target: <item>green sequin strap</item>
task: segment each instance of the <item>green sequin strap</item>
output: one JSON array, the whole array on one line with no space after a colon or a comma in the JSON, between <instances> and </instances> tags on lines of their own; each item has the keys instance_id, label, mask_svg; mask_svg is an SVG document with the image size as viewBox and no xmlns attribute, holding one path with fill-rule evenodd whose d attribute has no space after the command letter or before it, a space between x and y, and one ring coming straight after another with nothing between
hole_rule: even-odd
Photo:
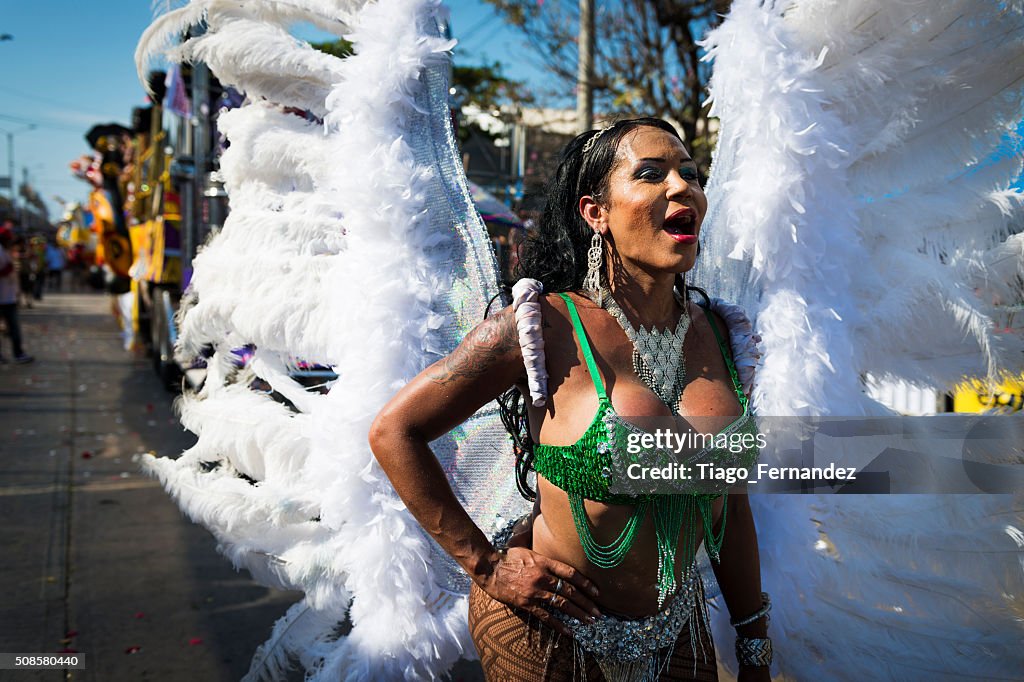
<instances>
[{"instance_id":1,"label":"green sequin strap","mask_svg":"<svg viewBox=\"0 0 1024 682\"><path fill-rule=\"evenodd\" d=\"M602 378L597 368L589 342L575 305L568 295L562 293L558 294L566 303L575 332L589 372L599 397L603 401L608 399Z\"/></svg>"},{"instance_id":2,"label":"green sequin strap","mask_svg":"<svg viewBox=\"0 0 1024 682\"><path fill-rule=\"evenodd\" d=\"M712 317L710 310L702 307L715 336L720 348L732 381L734 390L745 414L747 406L747 398L743 390L742 384L739 379L737 370L733 361L728 347L721 336L717 326Z\"/></svg>"}]
</instances>

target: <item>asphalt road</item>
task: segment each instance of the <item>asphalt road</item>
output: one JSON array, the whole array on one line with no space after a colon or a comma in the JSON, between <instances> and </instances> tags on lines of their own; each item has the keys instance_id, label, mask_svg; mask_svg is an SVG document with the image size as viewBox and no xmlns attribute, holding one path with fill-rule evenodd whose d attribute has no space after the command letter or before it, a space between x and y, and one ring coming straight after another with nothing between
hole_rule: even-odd
<instances>
[{"instance_id":1,"label":"asphalt road","mask_svg":"<svg viewBox=\"0 0 1024 682\"><path fill-rule=\"evenodd\" d=\"M50 653L68 649L86 654L86 669L72 672L0 670L0 680L50 681L237 680L247 671L253 651L266 639L275 620L302 595L275 591L256 584L216 552L213 536L184 517L158 483L142 475L132 456L145 451L175 458L193 441L174 416L172 396L165 392L146 359L133 357L123 349L107 296L81 293L48 295L32 309L20 311L26 350L37 357L33 365L0 364L0 616L0 653ZM12 357L6 333L0 339L5 357Z\"/></svg>"}]
</instances>

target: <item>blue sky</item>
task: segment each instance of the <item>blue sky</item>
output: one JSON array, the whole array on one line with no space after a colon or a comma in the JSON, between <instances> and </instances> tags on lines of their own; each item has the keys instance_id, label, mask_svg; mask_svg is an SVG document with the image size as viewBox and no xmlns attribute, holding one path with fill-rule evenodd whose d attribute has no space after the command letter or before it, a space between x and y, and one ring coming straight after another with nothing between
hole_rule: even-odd
<instances>
[{"instance_id":1,"label":"blue sky","mask_svg":"<svg viewBox=\"0 0 1024 682\"><path fill-rule=\"evenodd\" d=\"M23 166L28 168L31 183L47 198L52 218L59 218L60 206L51 199L56 195L68 200L83 200L88 190L85 184L69 175L68 162L89 151L82 135L95 123L113 121L129 125L131 108L145 104L143 90L136 77L133 59L135 43L152 18L151 0L3 0L0 12L0 34L13 34L14 40L0 42L0 175L7 176L8 160L6 132L13 132L17 180L21 182ZM467 65L501 61L507 76L536 84L544 75L521 56L530 47L481 0L450 0L453 32L460 42L455 59ZM36 123L37 129L26 131L27 123Z\"/></svg>"}]
</instances>

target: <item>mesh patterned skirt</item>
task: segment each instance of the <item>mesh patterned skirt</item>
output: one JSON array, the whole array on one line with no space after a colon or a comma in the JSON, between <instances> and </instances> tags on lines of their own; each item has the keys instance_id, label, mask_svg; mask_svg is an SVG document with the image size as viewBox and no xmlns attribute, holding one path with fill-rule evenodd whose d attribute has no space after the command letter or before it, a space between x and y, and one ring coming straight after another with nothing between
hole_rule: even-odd
<instances>
[{"instance_id":1,"label":"mesh patterned skirt","mask_svg":"<svg viewBox=\"0 0 1024 682\"><path fill-rule=\"evenodd\" d=\"M674 613L669 609L659 618L632 620L605 618L602 632L585 647L575 638L559 635L529 615L495 600L473 584L469 600L469 620L470 632L488 682L633 682L658 680L711 682L718 680L716 659L703 601L703 594L698 582L699 598L696 602L686 600L678 605ZM622 632L620 643L638 631L655 633L654 637L669 635L669 643L644 656L631 661L617 660L610 652L615 648L614 635L617 628ZM601 648L602 640L605 656L595 649Z\"/></svg>"}]
</instances>

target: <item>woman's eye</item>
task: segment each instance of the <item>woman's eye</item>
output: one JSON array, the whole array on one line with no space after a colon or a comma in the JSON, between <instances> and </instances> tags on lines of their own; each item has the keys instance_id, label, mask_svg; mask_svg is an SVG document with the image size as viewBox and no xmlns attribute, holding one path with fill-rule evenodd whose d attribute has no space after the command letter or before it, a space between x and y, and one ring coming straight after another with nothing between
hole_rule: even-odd
<instances>
[{"instance_id":1,"label":"woman's eye","mask_svg":"<svg viewBox=\"0 0 1024 682\"><path fill-rule=\"evenodd\" d=\"M656 167L647 167L640 169L635 176L641 180L659 182L665 179L667 175L663 169ZM679 169L679 174L682 179L688 182L695 182L700 180L696 169L690 166L686 166Z\"/></svg>"},{"instance_id":2,"label":"woman's eye","mask_svg":"<svg viewBox=\"0 0 1024 682\"><path fill-rule=\"evenodd\" d=\"M641 169L637 175L640 179L649 180L659 180L663 178L664 174L662 170L654 167L648 167Z\"/></svg>"}]
</instances>

